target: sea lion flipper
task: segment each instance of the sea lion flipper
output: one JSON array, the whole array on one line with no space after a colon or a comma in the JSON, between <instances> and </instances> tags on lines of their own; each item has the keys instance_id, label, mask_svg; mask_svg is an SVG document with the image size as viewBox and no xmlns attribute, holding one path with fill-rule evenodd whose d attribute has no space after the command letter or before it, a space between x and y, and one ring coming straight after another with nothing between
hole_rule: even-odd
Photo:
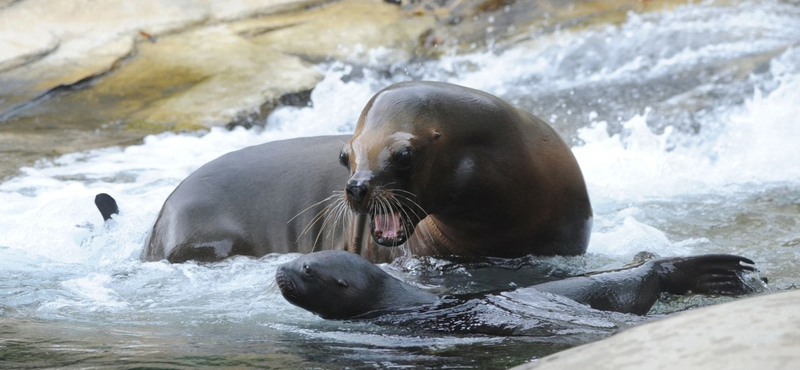
<instances>
[{"instance_id":1,"label":"sea lion flipper","mask_svg":"<svg viewBox=\"0 0 800 370\"><path fill-rule=\"evenodd\" d=\"M744 280L743 274L758 271L752 266L754 262L747 258L735 255L719 254L710 254L697 256L668 258L660 259L652 262L659 275L662 290L672 294L705 294L738 295L752 293L755 289Z\"/></svg>"},{"instance_id":2,"label":"sea lion flipper","mask_svg":"<svg viewBox=\"0 0 800 370\"><path fill-rule=\"evenodd\" d=\"M119 209L117 204L115 200L109 195L105 193L101 193L96 195L95 200L95 204L98 209L103 217L104 221L108 221L112 215L119 213Z\"/></svg>"},{"instance_id":3,"label":"sea lion flipper","mask_svg":"<svg viewBox=\"0 0 800 370\"><path fill-rule=\"evenodd\" d=\"M744 273L756 271L751 260L740 256L721 254L710 254L700 256L660 258L646 262L640 266L588 276L581 276L540 284L532 287L538 290L564 296L597 309L642 315L647 313L663 292L680 295L693 294L739 295L753 292L757 289L749 284Z\"/></svg>"}]
</instances>

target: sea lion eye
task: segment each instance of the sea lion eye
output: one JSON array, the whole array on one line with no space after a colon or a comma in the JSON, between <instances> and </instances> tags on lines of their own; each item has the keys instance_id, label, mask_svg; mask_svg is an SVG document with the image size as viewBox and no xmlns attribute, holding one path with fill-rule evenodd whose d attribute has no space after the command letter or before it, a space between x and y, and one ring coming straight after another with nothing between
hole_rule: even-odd
<instances>
[{"instance_id":1,"label":"sea lion eye","mask_svg":"<svg viewBox=\"0 0 800 370\"><path fill-rule=\"evenodd\" d=\"M340 164L348 168L349 170L349 156L344 149L340 152L339 156L339 160Z\"/></svg>"},{"instance_id":2,"label":"sea lion eye","mask_svg":"<svg viewBox=\"0 0 800 370\"><path fill-rule=\"evenodd\" d=\"M413 153L410 148L405 148L400 151L395 153L393 158L396 165L401 168L407 168L411 166L413 157Z\"/></svg>"},{"instance_id":3,"label":"sea lion eye","mask_svg":"<svg viewBox=\"0 0 800 370\"><path fill-rule=\"evenodd\" d=\"M311 268L308 263L304 263L302 267L302 271L305 276L308 277L312 277L313 275L313 273Z\"/></svg>"}]
</instances>

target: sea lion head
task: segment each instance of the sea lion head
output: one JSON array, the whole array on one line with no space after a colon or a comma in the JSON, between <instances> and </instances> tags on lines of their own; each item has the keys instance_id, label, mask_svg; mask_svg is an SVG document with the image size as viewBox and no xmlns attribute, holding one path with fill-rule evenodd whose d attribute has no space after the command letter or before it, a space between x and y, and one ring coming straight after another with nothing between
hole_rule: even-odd
<instances>
[{"instance_id":1,"label":"sea lion head","mask_svg":"<svg viewBox=\"0 0 800 370\"><path fill-rule=\"evenodd\" d=\"M294 260L281 265L276 272L276 282L284 298L292 304L312 312L326 319L346 319L379 309L380 292L388 275L379 268L363 258L350 252L335 250L326 250L304 255Z\"/></svg>"},{"instance_id":2,"label":"sea lion head","mask_svg":"<svg viewBox=\"0 0 800 370\"><path fill-rule=\"evenodd\" d=\"M514 110L495 97L476 90L446 83L428 82L405 82L392 85L378 92L366 105L356 126L355 133L342 150L339 157L341 164L348 168L351 175L345 186L345 200L354 212L370 215L371 234L375 242L384 246L399 246L406 242L413 233L418 222L430 214L445 212L447 207L466 199L474 198L475 194L464 194L463 189L481 189L485 184L475 183L481 154L479 147L513 145L513 139L502 140L506 135L495 132L499 124L491 123L506 121L505 114Z\"/></svg>"}]
</instances>

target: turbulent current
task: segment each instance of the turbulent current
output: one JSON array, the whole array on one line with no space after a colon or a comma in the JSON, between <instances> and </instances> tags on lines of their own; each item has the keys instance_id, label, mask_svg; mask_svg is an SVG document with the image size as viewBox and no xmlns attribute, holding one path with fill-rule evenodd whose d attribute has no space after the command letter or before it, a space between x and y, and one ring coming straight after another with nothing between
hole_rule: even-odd
<instances>
[{"instance_id":1,"label":"turbulent current","mask_svg":"<svg viewBox=\"0 0 800 370\"><path fill-rule=\"evenodd\" d=\"M228 151L283 138L351 132L365 102L388 83L414 79L447 81L491 92L551 122L569 142L584 172L596 215L587 256L576 258L536 258L461 263L408 257L382 267L399 278L437 292L466 293L533 284L544 279L621 266L643 249L664 256L730 252L752 258L773 290L794 289L800 282L800 19L800 4L789 1L762 1L728 5L701 4L681 7L669 12L629 16L624 23L534 37L478 54L445 56L435 61L398 65L319 65L326 78L317 86L307 107L282 107L270 115L263 129L212 130L201 134L165 134L147 137L141 145L76 153L37 164L0 184L0 368L90 367L255 367L284 368L399 367L504 368L610 335L614 330L649 319L594 311L552 297L508 294L491 298L480 305L453 307L452 312L420 313L415 325L392 323L325 321L284 301L273 282L276 266L297 256L273 255L259 259L237 258L214 264L142 262L137 258L162 203L181 180L204 163ZM650 313L651 317L734 298L663 298ZM95 193L111 193L120 203L121 213L106 226L92 203ZM449 322L426 321L425 315L449 315ZM457 323L464 315L472 319L469 328Z\"/></svg>"}]
</instances>

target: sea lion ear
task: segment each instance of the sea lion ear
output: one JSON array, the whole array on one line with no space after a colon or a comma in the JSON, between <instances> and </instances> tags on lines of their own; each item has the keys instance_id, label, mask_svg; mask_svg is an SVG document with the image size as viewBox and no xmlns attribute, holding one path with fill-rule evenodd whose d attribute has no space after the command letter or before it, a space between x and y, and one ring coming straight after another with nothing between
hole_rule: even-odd
<instances>
[{"instance_id":1,"label":"sea lion ear","mask_svg":"<svg viewBox=\"0 0 800 370\"><path fill-rule=\"evenodd\" d=\"M340 286L347 287L348 287L348 285L346 281L342 279L338 279L337 282Z\"/></svg>"}]
</instances>

